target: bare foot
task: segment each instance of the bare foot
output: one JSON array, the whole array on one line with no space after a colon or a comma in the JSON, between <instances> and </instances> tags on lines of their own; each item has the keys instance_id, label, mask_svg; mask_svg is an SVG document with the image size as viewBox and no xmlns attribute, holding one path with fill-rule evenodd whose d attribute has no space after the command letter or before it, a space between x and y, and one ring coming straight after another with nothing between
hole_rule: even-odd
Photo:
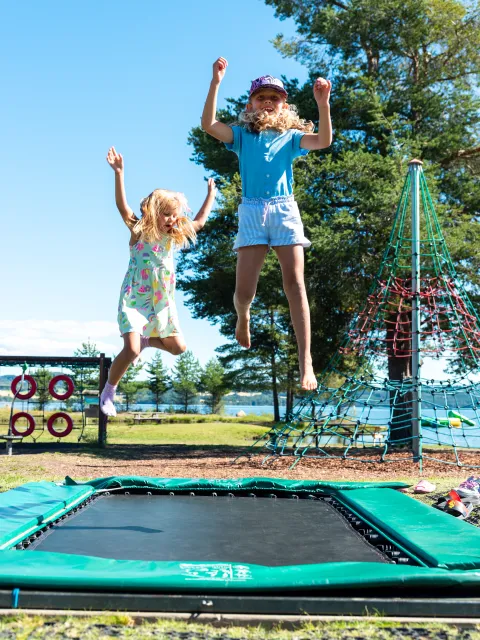
<instances>
[{"instance_id":1,"label":"bare foot","mask_svg":"<svg viewBox=\"0 0 480 640\"><path fill-rule=\"evenodd\" d=\"M250 331L249 326L250 314L245 314L247 315L238 316L236 327L236 331L235 335L238 342L241 346L248 349L251 345L250 338Z\"/></svg>"},{"instance_id":2,"label":"bare foot","mask_svg":"<svg viewBox=\"0 0 480 640\"><path fill-rule=\"evenodd\" d=\"M305 390L314 390L317 388L318 384L311 364L306 364L303 371L301 366L300 368L301 388Z\"/></svg>"}]
</instances>

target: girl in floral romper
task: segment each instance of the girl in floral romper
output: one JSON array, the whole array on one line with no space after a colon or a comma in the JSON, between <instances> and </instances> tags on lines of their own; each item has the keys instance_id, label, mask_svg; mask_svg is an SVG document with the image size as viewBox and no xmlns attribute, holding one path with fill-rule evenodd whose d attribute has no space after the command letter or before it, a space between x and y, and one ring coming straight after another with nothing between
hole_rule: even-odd
<instances>
[{"instance_id":1,"label":"girl in floral romper","mask_svg":"<svg viewBox=\"0 0 480 640\"><path fill-rule=\"evenodd\" d=\"M107 416L115 416L114 395L119 382L129 366L137 360L141 351L148 346L164 350L174 355L179 355L187 349L180 331L175 302L175 278L173 256L173 249L184 247L195 240L197 232L203 227L210 212L216 195L215 183L211 178L208 182L208 194L199 212L193 221L185 215L188 209L184 194L158 188L144 199L140 206L142 215L139 220L127 203L124 184L124 170L123 157L112 147L108 152L107 161L115 172L115 195L117 207L130 232L130 261L121 289L118 311L118 323L125 346L113 361L107 382L100 398L100 408Z\"/></svg>"}]
</instances>

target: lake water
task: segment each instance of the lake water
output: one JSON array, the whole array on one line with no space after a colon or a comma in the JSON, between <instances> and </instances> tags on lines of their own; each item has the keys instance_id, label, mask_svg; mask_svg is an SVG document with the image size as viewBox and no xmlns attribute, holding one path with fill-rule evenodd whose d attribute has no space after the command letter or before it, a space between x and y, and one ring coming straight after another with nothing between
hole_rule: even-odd
<instances>
[{"instance_id":1,"label":"lake water","mask_svg":"<svg viewBox=\"0 0 480 640\"><path fill-rule=\"evenodd\" d=\"M458 410L461 414L475 422L475 427L464 425L457 429L442 428L437 430L426 427L422 427L423 445L427 446L436 444L452 445L454 441L457 446L480 448L480 419L473 409L463 408ZM350 409L349 418L373 425L385 426L390 418L390 410L388 406L378 406L371 408L360 405ZM223 411L226 416L235 416L239 411L243 411L247 414L273 416L273 405L226 405ZM321 445L345 444L345 438L333 436L323 436L317 441ZM135 404L130 407L129 412L143 411L150 412L156 411L156 406L152 404ZM189 406L189 413L209 414L209 406L203 404ZM429 408L424 408L421 416L428 417L446 417L446 412L438 411L436 416L435 411ZM172 409L180 411L183 405L160 404L158 409L163 412L167 412ZM61 410L65 408L62 402L51 402L46 405L46 411ZM15 402L15 411L26 411L30 408L27 402ZM364 435L362 441L366 444L374 444L373 436ZM313 437L307 436L302 442L305 447L313 443ZM335 408L328 406L323 409L323 417L333 412ZM285 406L280 406L280 417L285 418ZM0 406L10 406L10 402L1 401ZM123 411L126 407L117 403L117 409ZM305 414L305 419L309 418L309 414ZM336 431L334 426L331 431Z\"/></svg>"},{"instance_id":2,"label":"lake water","mask_svg":"<svg viewBox=\"0 0 480 640\"><path fill-rule=\"evenodd\" d=\"M234 416L241 410L247 414L260 415L267 414L273 416L274 410L272 405L226 405L223 410L224 415ZM144 411L148 412L152 412L156 411L156 405L152 404L132 404L129 409L130 412ZM189 413L196 413L207 414L211 412L207 404L203 404L197 405L189 405ZM176 411L181 411L184 405L160 404L158 411L167 412L172 408ZM45 407L46 411L62 410L65 405L60 402L48 402ZM15 411L23 410L28 411L27 402L15 401ZM116 402L117 411L125 411L125 405ZM11 402L0 401L0 407L11 407ZM285 406L280 407L280 414L283 419L285 413ZM79 410L80 406L73 408Z\"/></svg>"}]
</instances>

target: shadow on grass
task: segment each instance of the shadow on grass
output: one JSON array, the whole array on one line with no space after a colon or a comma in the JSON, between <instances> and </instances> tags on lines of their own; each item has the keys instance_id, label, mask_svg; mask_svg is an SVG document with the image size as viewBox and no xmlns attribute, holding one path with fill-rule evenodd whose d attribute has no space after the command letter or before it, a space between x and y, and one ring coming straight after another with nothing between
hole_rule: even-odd
<instances>
[{"instance_id":1,"label":"shadow on grass","mask_svg":"<svg viewBox=\"0 0 480 640\"><path fill-rule=\"evenodd\" d=\"M171 459L179 458L196 460L213 457L218 458L233 459L239 455L244 454L248 451L249 446L211 445L160 444L112 444L104 448L82 443L25 443L14 448L14 456L30 455L50 453L60 453L64 455L86 456L106 460L118 460Z\"/></svg>"}]
</instances>

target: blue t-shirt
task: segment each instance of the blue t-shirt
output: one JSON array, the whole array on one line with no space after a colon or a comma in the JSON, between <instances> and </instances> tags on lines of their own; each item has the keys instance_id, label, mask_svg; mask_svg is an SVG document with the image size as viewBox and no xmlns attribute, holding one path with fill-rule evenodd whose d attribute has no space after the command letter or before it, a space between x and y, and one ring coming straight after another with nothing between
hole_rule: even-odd
<instances>
[{"instance_id":1,"label":"blue t-shirt","mask_svg":"<svg viewBox=\"0 0 480 640\"><path fill-rule=\"evenodd\" d=\"M308 150L300 148L300 142L304 133L294 128L282 133L271 129L257 133L252 133L241 126L231 126L234 138L232 143L225 143L226 148L233 151L239 156L240 172L242 183L242 193L244 197L269 199L276 196L293 195L293 175L292 162L296 157L307 154Z\"/></svg>"}]
</instances>

